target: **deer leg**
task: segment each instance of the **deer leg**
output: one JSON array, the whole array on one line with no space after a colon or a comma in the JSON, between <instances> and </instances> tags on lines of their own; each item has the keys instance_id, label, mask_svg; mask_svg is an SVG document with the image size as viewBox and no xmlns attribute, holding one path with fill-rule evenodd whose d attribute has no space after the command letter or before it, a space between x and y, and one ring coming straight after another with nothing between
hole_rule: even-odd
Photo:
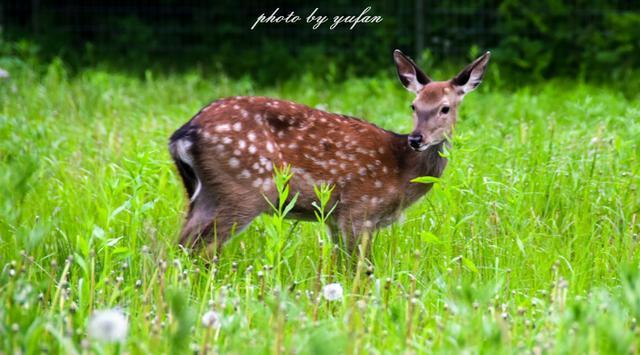
<instances>
[{"instance_id":1,"label":"deer leg","mask_svg":"<svg viewBox=\"0 0 640 355\"><path fill-rule=\"evenodd\" d=\"M238 233L248 226L252 220L260 214L263 210L242 208L226 203L221 203L213 208L206 206L196 206L190 211L188 219L182 230L180 240L180 244L188 248L195 248L199 246L206 245L208 254L214 255L231 236Z\"/></svg>"},{"instance_id":2,"label":"deer leg","mask_svg":"<svg viewBox=\"0 0 640 355\"><path fill-rule=\"evenodd\" d=\"M223 244L234 235L238 234L242 231L259 215L263 212L261 209L244 209L229 205L219 209L207 232L206 243L206 251L208 255L213 256L219 253Z\"/></svg>"},{"instance_id":3,"label":"deer leg","mask_svg":"<svg viewBox=\"0 0 640 355\"><path fill-rule=\"evenodd\" d=\"M371 241L374 229L374 223L357 214L349 213L338 217L338 223L342 238L337 241L343 243L339 244L347 249L349 255L358 257L359 247L365 247L363 251L366 258L370 255Z\"/></svg>"},{"instance_id":4,"label":"deer leg","mask_svg":"<svg viewBox=\"0 0 640 355\"><path fill-rule=\"evenodd\" d=\"M197 201L190 206L186 221L183 226L180 235L179 244L185 248L192 249L202 242L203 238L205 238L208 229L216 214L216 206L200 203Z\"/></svg>"}]
</instances>

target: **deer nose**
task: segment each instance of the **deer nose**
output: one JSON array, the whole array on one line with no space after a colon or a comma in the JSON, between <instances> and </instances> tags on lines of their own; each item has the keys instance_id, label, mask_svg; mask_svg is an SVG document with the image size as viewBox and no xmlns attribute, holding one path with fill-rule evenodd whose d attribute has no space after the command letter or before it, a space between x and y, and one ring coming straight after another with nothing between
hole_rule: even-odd
<instances>
[{"instance_id":1,"label":"deer nose","mask_svg":"<svg viewBox=\"0 0 640 355\"><path fill-rule=\"evenodd\" d=\"M409 145L414 149L418 149L421 145L423 138L424 137L420 134L411 134L408 138Z\"/></svg>"}]
</instances>

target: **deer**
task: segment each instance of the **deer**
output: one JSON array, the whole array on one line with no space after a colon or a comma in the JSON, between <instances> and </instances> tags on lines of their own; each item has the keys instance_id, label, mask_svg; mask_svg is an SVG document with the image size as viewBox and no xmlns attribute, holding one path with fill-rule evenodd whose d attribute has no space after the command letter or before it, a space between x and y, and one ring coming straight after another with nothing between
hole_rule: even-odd
<instances>
[{"instance_id":1,"label":"deer","mask_svg":"<svg viewBox=\"0 0 640 355\"><path fill-rule=\"evenodd\" d=\"M300 220L314 220L315 185L328 184L333 188L330 204L334 207L327 224L334 242L344 241L349 252L353 252L361 236L393 223L410 206L432 189L432 183L412 183L415 178L425 176L441 178L448 161L442 153L449 144L457 119L457 109L465 95L478 87L484 76L491 53L485 53L468 65L453 78L446 81L434 81L419 68L413 60L397 49L392 53L398 77L402 85L415 96L410 105L414 126L411 134L398 134L359 118L328 112L290 101L257 96L237 96L218 99L204 107L169 137L169 150L184 184L189 201L186 219L180 233L179 244L190 251L202 248L215 255L229 238L246 228L256 217L270 210L270 202L278 199L273 177L274 170L288 165L292 174L288 183L292 194L297 194L295 205L286 217Z\"/></svg>"}]
</instances>

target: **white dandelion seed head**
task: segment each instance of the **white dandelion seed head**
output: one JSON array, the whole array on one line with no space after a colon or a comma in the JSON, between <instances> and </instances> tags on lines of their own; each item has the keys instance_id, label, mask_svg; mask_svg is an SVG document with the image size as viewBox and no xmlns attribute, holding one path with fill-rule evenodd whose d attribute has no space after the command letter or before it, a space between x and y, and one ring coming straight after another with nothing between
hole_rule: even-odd
<instances>
[{"instance_id":1,"label":"white dandelion seed head","mask_svg":"<svg viewBox=\"0 0 640 355\"><path fill-rule=\"evenodd\" d=\"M216 312L212 310L207 312L203 315L201 319L203 328L204 327L213 328L220 328L221 324L221 319L220 315Z\"/></svg>"},{"instance_id":2,"label":"white dandelion seed head","mask_svg":"<svg viewBox=\"0 0 640 355\"><path fill-rule=\"evenodd\" d=\"M107 342L121 342L125 341L128 331L128 321L125 315L120 310L114 309L106 310L95 311L89 320L88 333L90 337L96 340Z\"/></svg>"},{"instance_id":3,"label":"white dandelion seed head","mask_svg":"<svg viewBox=\"0 0 640 355\"><path fill-rule=\"evenodd\" d=\"M342 286L338 283L331 283L333 284L328 284L324 286L322 290L324 298L329 301L334 301L342 299L343 295L343 290Z\"/></svg>"}]
</instances>

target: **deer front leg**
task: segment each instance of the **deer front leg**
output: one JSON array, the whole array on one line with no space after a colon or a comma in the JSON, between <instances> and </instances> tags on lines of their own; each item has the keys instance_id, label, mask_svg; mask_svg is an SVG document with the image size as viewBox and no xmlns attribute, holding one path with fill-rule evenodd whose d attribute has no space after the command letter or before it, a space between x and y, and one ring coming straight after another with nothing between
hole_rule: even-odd
<instances>
[{"instance_id":1,"label":"deer front leg","mask_svg":"<svg viewBox=\"0 0 640 355\"><path fill-rule=\"evenodd\" d=\"M371 246L371 241L376 223L372 220L366 218L364 214L352 211L340 214L338 217L338 225L341 238L337 240L339 241L341 246L345 247L349 254L352 255L358 256L360 251L359 247L364 249L362 251L367 258L370 254Z\"/></svg>"}]
</instances>

